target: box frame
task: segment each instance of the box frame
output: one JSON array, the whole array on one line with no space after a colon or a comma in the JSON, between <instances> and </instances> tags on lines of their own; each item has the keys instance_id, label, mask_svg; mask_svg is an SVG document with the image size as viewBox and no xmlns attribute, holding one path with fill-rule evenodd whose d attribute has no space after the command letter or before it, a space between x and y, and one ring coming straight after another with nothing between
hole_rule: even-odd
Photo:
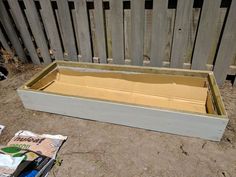
<instances>
[{"instance_id":1,"label":"box frame","mask_svg":"<svg viewBox=\"0 0 236 177\"><path fill-rule=\"evenodd\" d=\"M59 61L54 61L22 86L17 91L23 103L25 108L29 109L54 113L75 117L106 122L151 130L164 132L181 135L201 138L216 141L220 140L228 123L228 119L220 93L212 71L200 71L164 68L144 67L134 66L86 63ZM60 67L69 68L79 68L103 70L117 71L134 72L143 73L162 74L194 76L207 78L212 95L212 98L218 115L212 114L205 114L167 109L159 108L152 108L144 106L134 105L88 98L76 96L69 96L61 94L35 90L28 88L53 70Z\"/></svg>"}]
</instances>

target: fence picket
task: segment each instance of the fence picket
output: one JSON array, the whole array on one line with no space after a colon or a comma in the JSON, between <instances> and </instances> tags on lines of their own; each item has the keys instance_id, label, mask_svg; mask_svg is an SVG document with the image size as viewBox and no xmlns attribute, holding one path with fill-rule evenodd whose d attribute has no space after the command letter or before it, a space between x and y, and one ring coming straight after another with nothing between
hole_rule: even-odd
<instances>
[{"instance_id":1,"label":"fence picket","mask_svg":"<svg viewBox=\"0 0 236 177\"><path fill-rule=\"evenodd\" d=\"M187 55L188 51L188 37L190 34L190 28L192 16L193 8L193 0L178 0L177 9L175 20L174 35L173 40L173 44L171 54L171 58L170 67L177 68L183 68L183 64Z\"/></svg>"},{"instance_id":2,"label":"fence picket","mask_svg":"<svg viewBox=\"0 0 236 177\"><path fill-rule=\"evenodd\" d=\"M0 20L4 28L8 35L8 37L12 44L20 60L24 62L27 61L26 58L23 48L20 42L15 30L13 26L12 21L9 16L6 9L4 4L2 0L0 0Z\"/></svg>"},{"instance_id":3,"label":"fence picket","mask_svg":"<svg viewBox=\"0 0 236 177\"><path fill-rule=\"evenodd\" d=\"M26 16L30 25L30 27L31 29L36 42L40 50L41 55L45 64L49 64L51 61L50 54L49 56L49 51L45 34L44 33L43 29L35 4L35 2L33 1L24 0L24 3L26 7Z\"/></svg>"},{"instance_id":4,"label":"fence picket","mask_svg":"<svg viewBox=\"0 0 236 177\"><path fill-rule=\"evenodd\" d=\"M1 27L0 30L0 41L3 47L7 52L12 53L12 51L9 45L8 44L8 43L3 33Z\"/></svg>"},{"instance_id":5,"label":"fence picket","mask_svg":"<svg viewBox=\"0 0 236 177\"><path fill-rule=\"evenodd\" d=\"M70 13L69 5L67 0L57 0L58 11L58 15L60 23L62 40L63 40L63 44L65 52L64 58L66 58L72 60L77 61L78 58L77 53L76 47L75 40L72 23Z\"/></svg>"},{"instance_id":6,"label":"fence picket","mask_svg":"<svg viewBox=\"0 0 236 177\"><path fill-rule=\"evenodd\" d=\"M79 38L79 43L81 51L81 54L82 56L80 61L87 62L92 62L92 54L91 43L89 25L88 18L88 14L87 9L86 0L75 0L75 7L77 23L78 26L77 26Z\"/></svg>"},{"instance_id":7,"label":"fence picket","mask_svg":"<svg viewBox=\"0 0 236 177\"><path fill-rule=\"evenodd\" d=\"M104 21L103 0L96 0L94 1L95 15L95 27L97 39L97 44L98 50L100 61L100 63L107 63L106 46L105 34Z\"/></svg>"},{"instance_id":8,"label":"fence picket","mask_svg":"<svg viewBox=\"0 0 236 177\"><path fill-rule=\"evenodd\" d=\"M231 3L231 7L230 8L225 26L224 31L219 48L214 68L214 73L218 84L222 85L227 76L227 72L232 61L235 56L236 52L236 44L235 46L236 38L236 1L233 0Z\"/></svg>"},{"instance_id":9,"label":"fence picket","mask_svg":"<svg viewBox=\"0 0 236 177\"><path fill-rule=\"evenodd\" d=\"M111 15L112 34L112 47L113 63L116 64L124 64L125 60L124 59L124 40L123 33L124 35L123 26L123 1L119 0L112 0L110 1Z\"/></svg>"},{"instance_id":10,"label":"fence picket","mask_svg":"<svg viewBox=\"0 0 236 177\"><path fill-rule=\"evenodd\" d=\"M42 13L41 13L45 28L47 32L49 43L54 56L55 56L55 59L63 59L63 53L62 48L58 31L56 23L54 16L53 10L51 5L51 1L49 0L40 0L40 4L42 9L41 8Z\"/></svg>"},{"instance_id":11,"label":"fence picket","mask_svg":"<svg viewBox=\"0 0 236 177\"><path fill-rule=\"evenodd\" d=\"M131 43L132 47L131 56L132 65L143 65L144 51L144 23L145 15L144 17L145 5L145 0L132 0L131 3Z\"/></svg>"},{"instance_id":12,"label":"fence picket","mask_svg":"<svg viewBox=\"0 0 236 177\"><path fill-rule=\"evenodd\" d=\"M150 65L153 66L157 66L161 67L162 66L162 62L165 57L165 46L167 42L167 15L168 1L166 0L157 0L153 1L153 11L152 30L151 49L151 58Z\"/></svg>"},{"instance_id":13,"label":"fence picket","mask_svg":"<svg viewBox=\"0 0 236 177\"><path fill-rule=\"evenodd\" d=\"M40 64L40 61L35 48L34 44L33 44L29 30L28 30L26 22L19 5L18 1L14 0L8 0L9 5L11 9L13 20L14 18L15 24L17 20L18 28L19 32L20 31L22 39L28 51L32 61L36 64Z\"/></svg>"},{"instance_id":14,"label":"fence picket","mask_svg":"<svg viewBox=\"0 0 236 177\"><path fill-rule=\"evenodd\" d=\"M220 13L220 8L221 0L204 0L200 19L195 46L192 61L192 69L206 70L206 65L212 51L213 43L217 30L217 23L218 17Z\"/></svg>"}]
</instances>

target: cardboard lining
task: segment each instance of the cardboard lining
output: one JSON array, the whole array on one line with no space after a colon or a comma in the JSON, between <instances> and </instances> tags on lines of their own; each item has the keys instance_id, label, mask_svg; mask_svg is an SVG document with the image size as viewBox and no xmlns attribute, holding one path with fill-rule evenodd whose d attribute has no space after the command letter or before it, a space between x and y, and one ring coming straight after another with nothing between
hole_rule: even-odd
<instances>
[{"instance_id":1,"label":"cardboard lining","mask_svg":"<svg viewBox=\"0 0 236 177\"><path fill-rule=\"evenodd\" d=\"M195 112L202 113L206 113L210 110L211 114L213 109L207 109L207 107L212 106L209 101L208 97L208 88L204 86L206 81L204 78L187 76L138 73L107 72L97 72L75 71L67 69L57 69L52 71L29 88L33 89L56 93L67 95L78 96L97 99L145 106L156 107Z\"/></svg>"}]
</instances>

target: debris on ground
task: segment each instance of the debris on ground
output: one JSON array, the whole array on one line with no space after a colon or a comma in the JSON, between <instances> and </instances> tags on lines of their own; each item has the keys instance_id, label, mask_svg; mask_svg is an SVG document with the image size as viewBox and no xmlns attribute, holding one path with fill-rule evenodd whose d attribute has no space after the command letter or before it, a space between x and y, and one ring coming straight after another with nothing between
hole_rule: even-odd
<instances>
[{"instance_id":1,"label":"debris on ground","mask_svg":"<svg viewBox=\"0 0 236 177\"><path fill-rule=\"evenodd\" d=\"M58 135L53 135L45 134L39 135L29 131L22 130L17 132L13 138L6 144L8 145L0 148L0 177L6 177L10 176L19 177L42 177L46 175L55 163L57 153L63 143L67 138L66 136Z\"/></svg>"},{"instance_id":2,"label":"debris on ground","mask_svg":"<svg viewBox=\"0 0 236 177\"><path fill-rule=\"evenodd\" d=\"M0 134L1 134L3 130L5 127L6 126L0 125Z\"/></svg>"}]
</instances>

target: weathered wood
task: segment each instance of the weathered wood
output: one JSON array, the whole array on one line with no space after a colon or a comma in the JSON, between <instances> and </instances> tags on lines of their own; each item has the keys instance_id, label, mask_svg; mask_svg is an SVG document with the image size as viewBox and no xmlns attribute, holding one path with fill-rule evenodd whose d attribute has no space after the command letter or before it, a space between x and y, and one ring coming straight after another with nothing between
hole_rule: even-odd
<instances>
[{"instance_id":1,"label":"weathered wood","mask_svg":"<svg viewBox=\"0 0 236 177\"><path fill-rule=\"evenodd\" d=\"M108 58L112 58L112 36L111 21L111 10L109 9L105 9L105 25L106 31L105 29L106 35L106 40L107 52L107 56Z\"/></svg>"},{"instance_id":2,"label":"weathered wood","mask_svg":"<svg viewBox=\"0 0 236 177\"><path fill-rule=\"evenodd\" d=\"M217 28L217 23L218 17L220 12L220 8L221 0L204 0L200 19L195 46L193 55L192 64L192 69L201 69L205 70L207 62L212 51L212 49L214 38L216 34Z\"/></svg>"},{"instance_id":3,"label":"weathered wood","mask_svg":"<svg viewBox=\"0 0 236 177\"><path fill-rule=\"evenodd\" d=\"M145 26L144 33L144 61L146 61L150 62L151 46L151 41L152 35L151 37L152 31L152 9L145 9L145 23L144 28Z\"/></svg>"},{"instance_id":4,"label":"weathered wood","mask_svg":"<svg viewBox=\"0 0 236 177\"><path fill-rule=\"evenodd\" d=\"M39 48L39 50L45 64L47 64L51 62L51 58L50 58L48 46L45 34L44 33L42 25L40 19L39 15L37 12L37 10L34 1L23 0L26 8L26 16L30 25L31 30L35 39L35 41L37 45Z\"/></svg>"},{"instance_id":5,"label":"weathered wood","mask_svg":"<svg viewBox=\"0 0 236 177\"><path fill-rule=\"evenodd\" d=\"M102 63L107 63L106 46L105 36L104 19L103 1L101 0L96 0L94 1L95 15L95 27L97 39L97 43L98 51L101 64Z\"/></svg>"},{"instance_id":6,"label":"weathered wood","mask_svg":"<svg viewBox=\"0 0 236 177\"><path fill-rule=\"evenodd\" d=\"M175 26L174 33L172 50L171 55L171 61L170 66L176 68L183 68L183 64L187 54L188 53L187 49L188 45L188 37L189 35L192 16L193 6L193 0L178 0L176 16L175 21Z\"/></svg>"},{"instance_id":7,"label":"weathered wood","mask_svg":"<svg viewBox=\"0 0 236 177\"><path fill-rule=\"evenodd\" d=\"M73 25L74 23L75 34L77 47L79 56L78 57L80 57L81 51L79 41L79 33L78 35L79 31L78 33L78 28L76 16L76 10L75 9L71 9L72 19ZM77 58L79 59L81 58Z\"/></svg>"},{"instance_id":8,"label":"weathered wood","mask_svg":"<svg viewBox=\"0 0 236 177\"><path fill-rule=\"evenodd\" d=\"M29 109L37 110L72 116L82 118L89 118L89 119L135 127L164 132L172 133L181 135L199 137L219 141L221 138L228 122L227 116L221 99L219 93L217 86L214 82L214 77L212 73L201 71L187 71L175 69L170 70L162 68L141 67L133 66L125 66L113 65L97 64L73 62L67 62L59 61L50 65L29 82L26 83L26 84L17 90L25 107ZM197 114L193 112L186 112L180 111L146 107L147 106L140 106L95 99L91 98L83 98L79 96L68 96L58 93L48 93L41 91L29 89L34 81L39 79L37 78L42 78L51 71L56 69L55 63L60 71L63 67L74 71L79 70L87 71L95 68L97 72L106 70L110 72L115 71L115 72L134 71L141 73L159 73L180 74L194 76L198 76L204 74L204 78L208 79L212 86L210 88L211 90L217 98L216 99L218 106L221 110L215 114ZM68 109L62 109L66 107ZM79 107L83 109L78 109Z\"/></svg>"},{"instance_id":9,"label":"weathered wood","mask_svg":"<svg viewBox=\"0 0 236 177\"><path fill-rule=\"evenodd\" d=\"M0 41L2 45L7 52L12 53L12 51L9 45L8 44L8 43L3 33L1 27L0 30Z\"/></svg>"},{"instance_id":10,"label":"weathered wood","mask_svg":"<svg viewBox=\"0 0 236 177\"><path fill-rule=\"evenodd\" d=\"M41 10L41 15L44 23L45 29L47 32L50 48L51 49L53 54L55 57L55 59L63 59L63 53L62 48L58 31L52 7L51 2L50 0L40 0L40 4L42 9Z\"/></svg>"},{"instance_id":11,"label":"weathered wood","mask_svg":"<svg viewBox=\"0 0 236 177\"><path fill-rule=\"evenodd\" d=\"M23 48L20 42L13 25L12 22L12 21L9 16L2 0L0 0L0 20L4 28L8 35L8 37L12 44L20 60L24 62L27 61L26 58Z\"/></svg>"},{"instance_id":12,"label":"weathered wood","mask_svg":"<svg viewBox=\"0 0 236 177\"><path fill-rule=\"evenodd\" d=\"M77 26L79 38L80 45L82 58L81 57L81 61L86 62L91 62L92 60L92 54L91 43L89 26L88 19L88 15L86 1L84 0L75 0L75 6L77 22Z\"/></svg>"},{"instance_id":13,"label":"weathered wood","mask_svg":"<svg viewBox=\"0 0 236 177\"><path fill-rule=\"evenodd\" d=\"M132 44L131 59L133 65L143 65L143 61L144 55L143 57L144 47L144 18L145 0L131 0L131 40Z\"/></svg>"},{"instance_id":14,"label":"weathered wood","mask_svg":"<svg viewBox=\"0 0 236 177\"><path fill-rule=\"evenodd\" d=\"M152 37L151 54L151 58L150 65L153 66L162 66L162 62L164 58L165 54L165 46L167 39L167 15L168 1L166 0L157 0L153 1L153 14L152 33Z\"/></svg>"},{"instance_id":15,"label":"weathered wood","mask_svg":"<svg viewBox=\"0 0 236 177\"><path fill-rule=\"evenodd\" d=\"M123 33L124 35L123 28L123 1L117 0L111 0L110 3L111 12L111 16L112 36L112 47L113 63L116 64L124 64L125 60L124 59L124 38Z\"/></svg>"},{"instance_id":16,"label":"weathered wood","mask_svg":"<svg viewBox=\"0 0 236 177\"><path fill-rule=\"evenodd\" d=\"M228 70L232 60L234 59L236 51L236 47L235 43L236 39L236 1L232 1L229 11L223 34L219 48L218 54L217 55L215 64L214 69L214 73L216 77L217 83L221 85L223 84L225 79L226 79L227 73Z\"/></svg>"},{"instance_id":17,"label":"weathered wood","mask_svg":"<svg viewBox=\"0 0 236 177\"><path fill-rule=\"evenodd\" d=\"M9 5L11 9L13 20L14 18L15 24L17 21L18 26L17 26L19 31L20 31L21 36L26 48L27 48L28 51L32 61L36 64L40 64L40 61L36 51L35 47L31 38L30 32L29 31L27 27L27 24L20 8L18 1L14 0L8 0Z\"/></svg>"},{"instance_id":18,"label":"weathered wood","mask_svg":"<svg viewBox=\"0 0 236 177\"><path fill-rule=\"evenodd\" d=\"M98 62L99 55L98 50L97 39L98 41L100 37L96 35L95 19L96 14L93 12L96 10L92 9L88 9L89 26L90 30L90 36L91 44L92 52L93 60L91 61L96 62Z\"/></svg>"},{"instance_id":19,"label":"weathered wood","mask_svg":"<svg viewBox=\"0 0 236 177\"><path fill-rule=\"evenodd\" d=\"M129 9L124 9L124 56L125 60L130 59L131 59L131 10Z\"/></svg>"},{"instance_id":20,"label":"weathered wood","mask_svg":"<svg viewBox=\"0 0 236 177\"><path fill-rule=\"evenodd\" d=\"M64 49L65 54L64 57L71 60L77 61L78 59L76 47L74 33L71 18L69 6L67 0L57 0L58 10L58 15L60 23L61 29L61 34L63 42Z\"/></svg>"}]
</instances>

